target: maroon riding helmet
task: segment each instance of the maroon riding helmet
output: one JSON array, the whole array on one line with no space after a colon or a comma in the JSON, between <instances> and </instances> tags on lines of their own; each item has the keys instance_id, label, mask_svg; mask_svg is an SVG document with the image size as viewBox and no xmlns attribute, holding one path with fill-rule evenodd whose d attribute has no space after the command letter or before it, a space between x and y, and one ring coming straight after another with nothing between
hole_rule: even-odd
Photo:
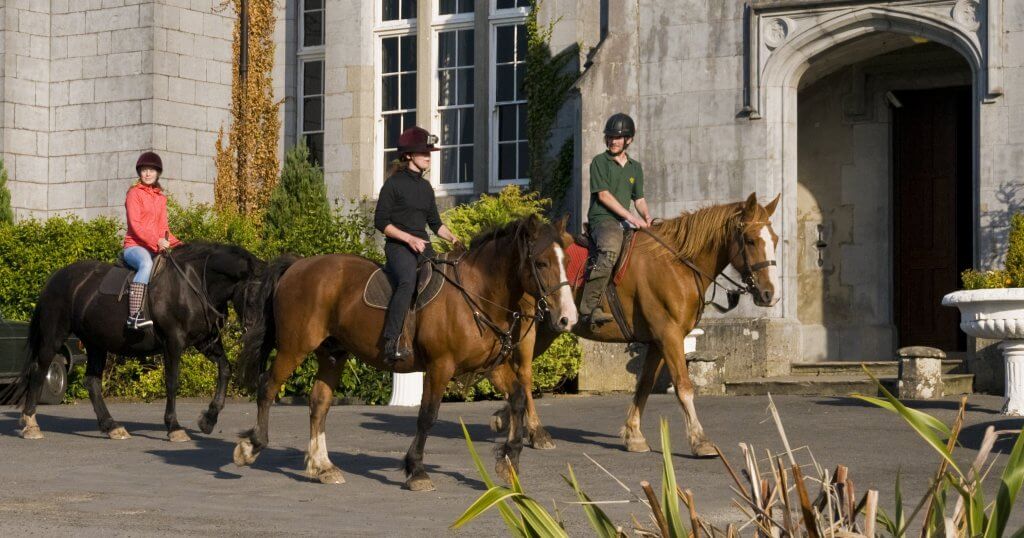
<instances>
[{"instance_id":1,"label":"maroon riding helmet","mask_svg":"<svg viewBox=\"0 0 1024 538\"><path fill-rule=\"evenodd\" d=\"M136 168L137 173L140 174L143 167L150 167L156 169L158 173L162 173L162 161L159 155L154 152L148 151L141 154L137 161Z\"/></svg>"},{"instance_id":2,"label":"maroon riding helmet","mask_svg":"<svg viewBox=\"0 0 1024 538\"><path fill-rule=\"evenodd\" d=\"M400 154L413 153L421 153L439 151L435 145L438 141L438 137L429 133L428 131L418 126L414 126L404 131L399 137L397 144L397 150Z\"/></svg>"}]
</instances>

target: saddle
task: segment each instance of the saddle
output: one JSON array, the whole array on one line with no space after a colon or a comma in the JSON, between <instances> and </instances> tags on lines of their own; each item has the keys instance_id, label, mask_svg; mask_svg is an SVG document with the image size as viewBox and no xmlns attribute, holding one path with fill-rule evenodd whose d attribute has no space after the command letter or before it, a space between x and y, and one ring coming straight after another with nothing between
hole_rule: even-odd
<instances>
[{"instance_id":1,"label":"saddle","mask_svg":"<svg viewBox=\"0 0 1024 538\"><path fill-rule=\"evenodd\" d=\"M120 255L113 265L114 265L104 276L98 288L98 293L102 295L116 296L119 303L127 294L129 286L136 272L127 265L123 258ZM151 281L163 266L162 257L156 257L151 275ZM146 303L152 290L150 286L150 293L146 294Z\"/></svg>"},{"instance_id":2,"label":"saddle","mask_svg":"<svg viewBox=\"0 0 1024 538\"><path fill-rule=\"evenodd\" d=\"M605 296L612 314L623 336L631 342L635 339L626 321L616 287L624 276L628 267L637 234L636 230L632 228L626 228L623 233L623 245L616 263L613 276L609 281L605 292ZM567 250L568 263L567 274L571 286L574 290L581 289L588 278L596 252L594 245L589 235L579 235L574 237L574 244L570 245Z\"/></svg>"},{"instance_id":3,"label":"saddle","mask_svg":"<svg viewBox=\"0 0 1024 538\"><path fill-rule=\"evenodd\" d=\"M583 234L574 236L574 243L565 250L568 258L567 277L573 289L578 289L583 286L589 274L596 251L589 235ZM609 282L609 287L619 283L623 277L628 267L636 237L636 231L632 229L624 229L623 246L615 265L614 276Z\"/></svg>"},{"instance_id":4,"label":"saddle","mask_svg":"<svg viewBox=\"0 0 1024 538\"><path fill-rule=\"evenodd\" d=\"M431 263L424 262L420 266L417 273L417 285L412 310L418 311L424 308L438 296L445 282L445 278L442 273L434 270ZM376 309L387 310L389 302L393 293L393 285L390 278L381 266L369 278L364 288L363 298L365 305Z\"/></svg>"}]
</instances>

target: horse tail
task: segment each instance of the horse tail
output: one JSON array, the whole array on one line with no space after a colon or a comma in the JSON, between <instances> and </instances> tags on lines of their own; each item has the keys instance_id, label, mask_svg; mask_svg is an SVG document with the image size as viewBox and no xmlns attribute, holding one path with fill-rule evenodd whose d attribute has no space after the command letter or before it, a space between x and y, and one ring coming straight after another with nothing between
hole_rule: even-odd
<instances>
[{"instance_id":1,"label":"horse tail","mask_svg":"<svg viewBox=\"0 0 1024 538\"><path fill-rule=\"evenodd\" d=\"M271 261L261 278L253 297L246 302L244 319L247 326L242 341L242 350L236 364L239 384L253 392L257 390L261 376L266 371L269 357L276 344L276 327L274 315L274 299L277 283L286 270L300 258L292 255L283 255Z\"/></svg>"},{"instance_id":2,"label":"horse tail","mask_svg":"<svg viewBox=\"0 0 1024 538\"><path fill-rule=\"evenodd\" d=\"M28 391L31 377L39 368L39 357L44 346L47 334L43 325L43 318L48 313L47 309L54 310L58 309L56 305L50 304L47 292L56 279L56 272L48 281L38 299L29 324L28 338L26 343L28 354L28 358L19 374L18 380L4 388L0 393L0 402L20 407L24 404Z\"/></svg>"}]
</instances>

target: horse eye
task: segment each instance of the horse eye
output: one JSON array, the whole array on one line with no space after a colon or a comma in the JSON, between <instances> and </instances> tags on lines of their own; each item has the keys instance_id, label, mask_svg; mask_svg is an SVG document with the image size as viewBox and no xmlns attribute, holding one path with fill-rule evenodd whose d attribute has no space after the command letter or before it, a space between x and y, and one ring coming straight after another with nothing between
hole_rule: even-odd
<instances>
[{"instance_id":1,"label":"horse eye","mask_svg":"<svg viewBox=\"0 0 1024 538\"><path fill-rule=\"evenodd\" d=\"M549 266L549 263L546 261L539 261L538 260L537 265L539 268L545 268Z\"/></svg>"},{"instance_id":2,"label":"horse eye","mask_svg":"<svg viewBox=\"0 0 1024 538\"><path fill-rule=\"evenodd\" d=\"M755 240L749 238L745 238L745 241L744 241L747 245L754 246L756 242Z\"/></svg>"}]
</instances>

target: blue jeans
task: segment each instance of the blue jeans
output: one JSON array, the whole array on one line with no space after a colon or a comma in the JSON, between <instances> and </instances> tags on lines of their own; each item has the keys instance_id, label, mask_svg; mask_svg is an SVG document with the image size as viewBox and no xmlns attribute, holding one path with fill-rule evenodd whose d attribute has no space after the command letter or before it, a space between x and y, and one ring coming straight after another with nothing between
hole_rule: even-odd
<instances>
[{"instance_id":1,"label":"blue jeans","mask_svg":"<svg viewBox=\"0 0 1024 538\"><path fill-rule=\"evenodd\" d=\"M148 284L150 279L153 263L152 256L148 250L140 246L135 246L124 249L123 256L126 263L131 267L137 271L133 279L134 283Z\"/></svg>"}]
</instances>

